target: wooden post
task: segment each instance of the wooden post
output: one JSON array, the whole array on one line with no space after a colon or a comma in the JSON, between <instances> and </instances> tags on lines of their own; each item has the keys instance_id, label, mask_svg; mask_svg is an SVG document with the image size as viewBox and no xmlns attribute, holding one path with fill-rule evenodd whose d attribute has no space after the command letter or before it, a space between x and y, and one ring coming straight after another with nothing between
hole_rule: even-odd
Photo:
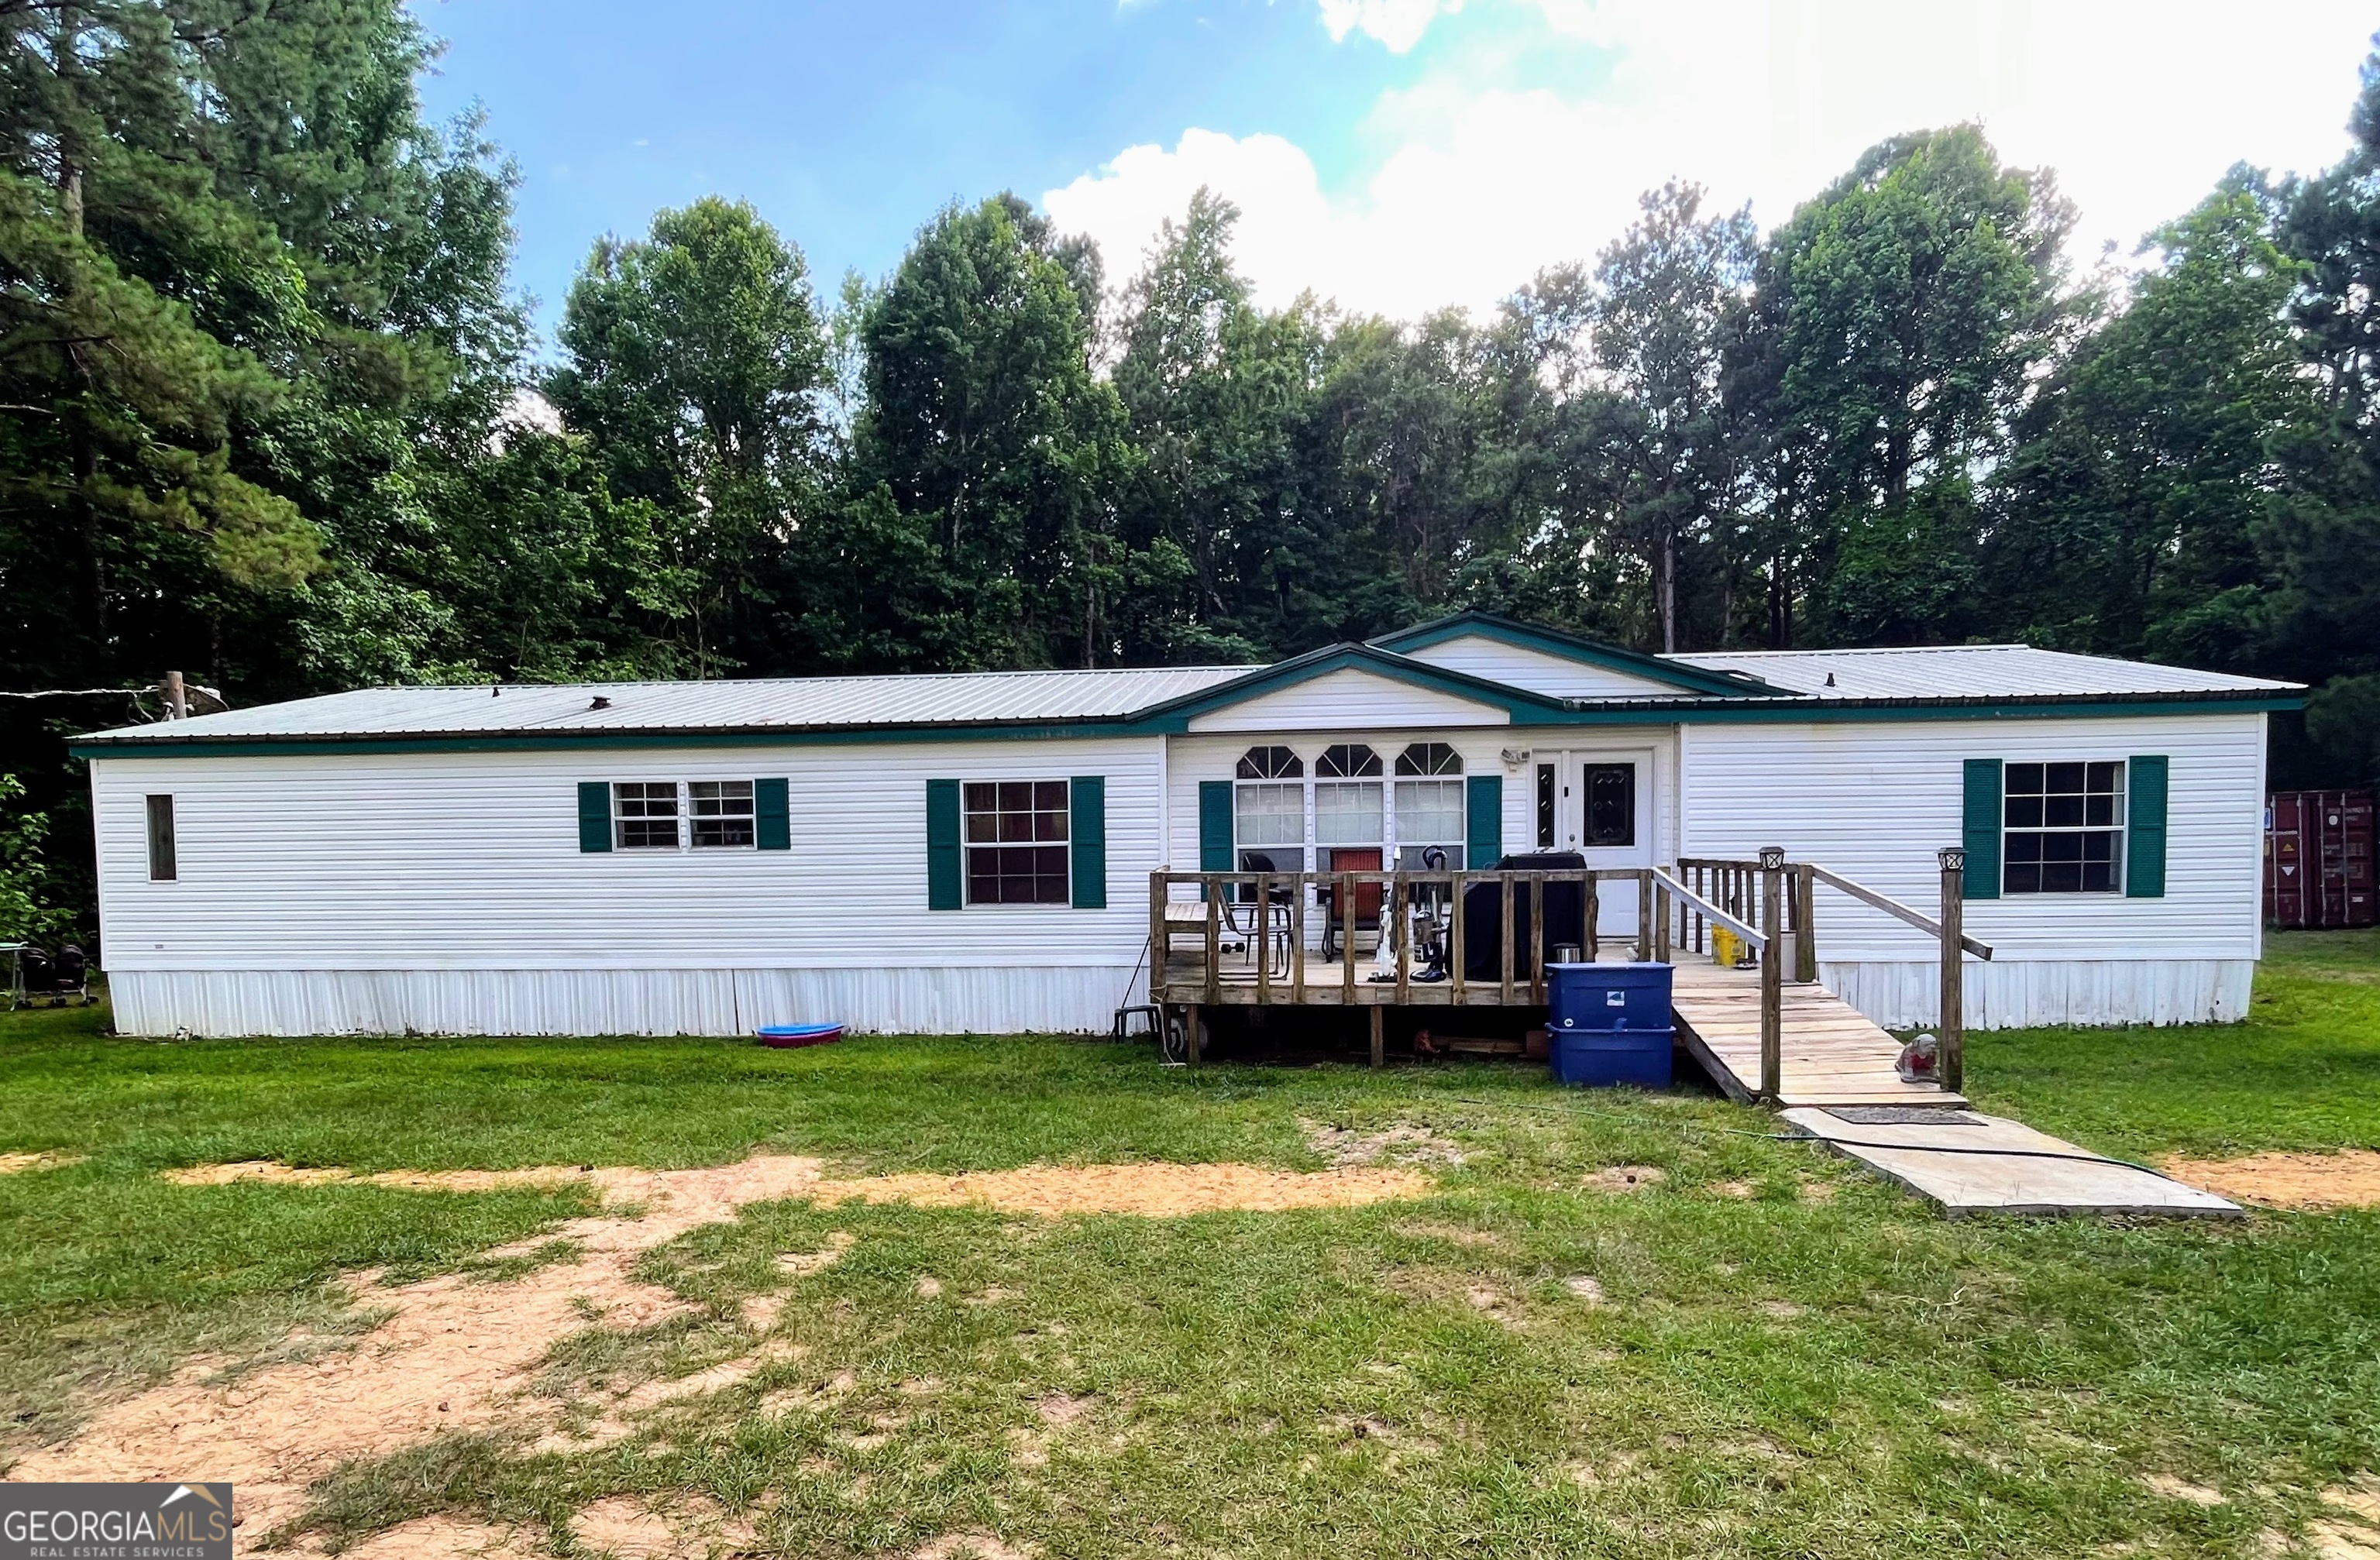
<instances>
[{"instance_id":1,"label":"wooden post","mask_svg":"<svg viewBox=\"0 0 2380 1560\"><path fill-rule=\"evenodd\" d=\"M1672 962L1671 929L1672 903L1668 887L1657 885L1655 891L1655 934L1654 955L1656 961L1665 963Z\"/></svg>"},{"instance_id":2,"label":"wooden post","mask_svg":"<svg viewBox=\"0 0 2380 1560\"><path fill-rule=\"evenodd\" d=\"M1188 1064L1195 1067L1201 1062L1204 1046L1204 1010L1199 1004L1187 1005L1185 1029Z\"/></svg>"},{"instance_id":3,"label":"wooden post","mask_svg":"<svg viewBox=\"0 0 2380 1560\"><path fill-rule=\"evenodd\" d=\"M1341 922L1341 945L1342 973L1342 1004L1353 1005L1355 1001L1355 986L1353 942L1354 932L1355 879L1352 873L1342 873L1340 877L1336 910Z\"/></svg>"},{"instance_id":4,"label":"wooden post","mask_svg":"<svg viewBox=\"0 0 2380 1560\"><path fill-rule=\"evenodd\" d=\"M1307 897L1305 878L1302 873L1296 878L1293 891L1291 933L1293 1002L1302 1007L1305 1001L1305 946L1306 927L1305 906Z\"/></svg>"},{"instance_id":5,"label":"wooden post","mask_svg":"<svg viewBox=\"0 0 2380 1560\"><path fill-rule=\"evenodd\" d=\"M1653 959L1653 876L1650 869L1639 869L1637 874L1638 900L1638 928L1634 961L1643 963Z\"/></svg>"},{"instance_id":6,"label":"wooden post","mask_svg":"<svg viewBox=\"0 0 2380 1560\"><path fill-rule=\"evenodd\" d=\"M1377 1003L1369 1005L1369 1065L1375 1069L1383 1067L1385 1062L1384 1021L1384 1008Z\"/></svg>"},{"instance_id":7,"label":"wooden post","mask_svg":"<svg viewBox=\"0 0 2380 1560\"><path fill-rule=\"evenodd\" d=\"M1581 958L1587 962L1595 962L1598 956L1599 880L1590 869L1584 877L1583 892L1583 941L1581 945Z\"/></svg>"},{"instance_id":8,"label":"wooden post","mask_svg":"<svg viewBox=\"0 0 2380 1560\"><path fill-rule=\"evenodd\" d=\"M1764 904L1762 927L1767 940L1759 958L1760 987L1761 1093L1771 1105L1781 1103L1782 967L1785 945L1783 936L1784 849L1773 846L1761 848L1760 864Z\"/></svg>"},{"instance_id":9,"label":"wooden post","mask_svg":"<svg viewBox=\"0 0 2380 1560\"><path fill-rule=\"evenodd\" d=\"M1937 1070L1942 1086L1952 1093L1963 1093L1963 880L1966 855L1963 847L1945 847L1937 852L1940 871L1940 1020L1938 1027Z\"/></svg>"},{"instance_id":10,"label":"wooden post","mask_svg":"<svg viewBox=\"0 0 2380 1560\"><path fill-rule=\"evenodd\" d=\"M1257 907L1255 924L1258 1005L1269 1005L1271 1000L1271 986L1269 972L1269 937L1271 934L1269 877L1259 874L1256 880Z\"/></svg>"},{"instance_id":11,"label":"wooden post","mask_svg":"<svg viewBox=\"0 0 2380 1560\"><path fill-rule=\"evenodd\" d=\"M1795 869L1795 893L1794 914L1796 967L1794 978L1798 983L1808 984L1818 980L1814 921L1815 877L1811 865L1803 864Z\"/></svg>"},{"instance_id":12,"label":"wooden post","mask_svg":"<svg viewBox=\"0 0 2380 1560\"><path fill-rule=\"evenodd\" d=\"M188 718L189 712L184 675L179 671L169 671L164 673L162 688L166 707L166 719L177 720Z\"/></svg>"},{"instance_id":13,"label":"wooden post","mask_svg":"<svg viewBox=\"0 0 2380 1560\"><path fill-rule=\"evenodd\" d=\"M1386 919L1384 932L1392 927L1396 942L1396 999L1402 1005L1407 1001L1410 973L1409 906L1404 877L1398 876L1391 878L1389 894L1390 913Z\"/></svg>"},{"instance_id":14,"label":"wooden post","mask_svg":"<svg viewBox=\"0 0 2380 1560\"><path fill-rule=\"evenodd\" d=\"M1163 868L1151 874L1149 906L1149 982L1148 999L1151 1004L1163 1004L1169 939L1165 920L1169 889Z\"/></svg>"},{"instance_id":15,"label":"wooden post","mask_svg":"<svg viewBox=\"0 0 2380 1560\"><path fill-rule=\"evenodd\" d=\"M1503 1006L1512 1007L1514 998L1514 917L1515 899L1513 879L1508 873L1500 876L1501 901L1501 980L1500 1001ZM1461 917L1462 908L1458 901L1454 910L1457 918Z\"/></svg>"},{"instance_id":16,"label":"wooden post","mask_svg":"<svg viewBox=\"0 0 2380 1560\"><path fill-rule=\"evenodd\" d=\"M1530 905L1532 912L1532 930L1528 952L1530 972L1530 1001L1533 1006L1544 1003L1544 952L1548 938L1548 930L1544 919L1544 876L1540 873L1532 875L1530 881Z\"/></svg>"},{"instance_id":17,"label":"wooden post","mask_svg":"<svg viewBox=\"0 0 2380 1560\"><path fill-rule=\"evenodd\" d=\"M1213 874L1202 878L1207 907L1205 1000L1210 1003L1220 1003L1220 895L1227 890Z\"/></svg>"}]
</instances>

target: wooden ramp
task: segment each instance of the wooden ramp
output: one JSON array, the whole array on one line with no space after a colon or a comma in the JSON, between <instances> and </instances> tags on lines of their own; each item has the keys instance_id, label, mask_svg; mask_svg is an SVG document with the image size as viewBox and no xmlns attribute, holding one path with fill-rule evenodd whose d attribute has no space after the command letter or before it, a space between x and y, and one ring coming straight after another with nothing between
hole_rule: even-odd
<instances>
[{"instance_id":1,"label":"wooden ramp","mask_svg":"<svg viewBox=\"0 0 2380 1560\"><path fill-rule=\"evenodd\" d=\"M1782 988L1781 1107L1850 1106L1961 1107L1965 1097L1932 1083L1905 1082L1894 1070L1902 1043L1819 984L1789 982ZM1749 1103L1759 1094L1761 1065L1759 984L1756 971L1726 969L1689 958L1677 963L1671 1001L1681 1040L1731 1098Z\"/></svg>"}]
</instances>

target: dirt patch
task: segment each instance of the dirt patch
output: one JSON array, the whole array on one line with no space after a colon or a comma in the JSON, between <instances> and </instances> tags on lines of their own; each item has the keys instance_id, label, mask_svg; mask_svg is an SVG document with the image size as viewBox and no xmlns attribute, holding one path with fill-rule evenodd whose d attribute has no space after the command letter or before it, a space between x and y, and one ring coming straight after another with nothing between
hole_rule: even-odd
<instances>
[{"instance_id":1,"label":"dirt patch","mask_svg":"<svg viewBox=\"0 0 2380 1560\"><path fill-rule=\"evenodd\" d=\"M376 1534L342 1551L341 1560L526 1560L550 1552L535 1533L441 1515L414 1519ZM289 1553L304 1556L322 1555L328 1551L310 1540Z\"/></svg>"},{"instance_id":2,"label":"dirt patch","mask_svg":"<svg viewBox=\"0 0 2380 1560\"><path fill-rule=\"evenodd\" d=\"M2370 1474L2359 1474L2349 1483L2329 1487L2321 1492L2320 1498L2324 1504L2347 1513L2376 1530L2380 1530L2380 1478Z\"/></svg>"},{"instance_id":3,"label":"dirt patch","mask_svg":"<svg viewBox=\"0 0 2380 1560\"><path fill-rule=\"evenodd\" d=\"M909 1553L908 1560L1033 1560L1033 1552L1006 1543L992 1534L976 1532L939 1536Z\"/></svg>"},{"instance_id":4,"label":"dirt patch","mask_svg":"<svg viewBox=\"0 0 2380 1560\"><path fill-rule=\"evenodd\" d=\"M20 1152L0 1154L0 1176L43 1171L64 1167L83 1162L86 1156L53 1152Z\"/></svg>"},{"instance_id":5,"label":"dirt patch","mask_svg":"<svg viewBox=\"0 0 2380 1560\"><path fill-rule=\"evenodd\" d=\"M1463 1164L1466 1156L1458 1144L1425 1126L1407 1123L1366 1132L1300 1117L1298 1122L1309 1148L1336 1166L1371 1165L1390 1160L1452 1166Z\"/></svg>"},{"instance_id":6,"label":"dirt patch","mask_svg":"<svg viewBox=\"0 0 2380 1560\"><path fill-rule=\"evenodd\" d=\"M2368 1529L2318 1518L2310 1524L2308 1530L2318 1560L2380 1560L2380 1535Z\"/></svg>"},{"instance_id":7,"label":"dirt patch","mask_svg":"<svg viewBox=\"0 0 2380 1560\"><path fill-rule=\"evenodd\" d=\"M253 1371L226 1383L188 1368L166 1385L103 1409L80 1435L62 1446L30 1452L10 1470L16 1480L144 1481L178 1478L190 1466L205 1466L236 1484L244 1530L259 1535L301 1514L306 1486L346 1459L385 1457L443 1434L506 1427L526 1412L528 1378L554 1339L588 1325L641 1328L686 1309L670 1291L630 1276L641 1254L697 1227L731 1218L746 1203L802 1194L819 1183L818 1160L764 1155L733 1166L686 1170L608 1172L606 1198L638 1204L641 1214L587 1216L492 1257L521 1254L558 1237L577 1243L577 1256L505 1281L475 1282L458 1274L383 1288L369 1272L345 1280L358 1303L387 1313L354 1348ZM246 1173L195 1184L273 1178Z\"/></svg>"},{"instance_id":8,"label":"dirt patch","mask_svg":"<svg viewBox=\"0 0 2380 1560\"><path fill-rule=\"evenodd\" d=\"M1561 1280L1562 1286L1571 1295L1590 1304L1601 1305L1606 1298L1606 1291L1599 1280L1592 1276L1571 1276Z\"/></svg>"},{"instance_id":9,"label":"dirt patch","mask_svg":"<svg viewBox=\"0 0 2380 1560\"><path fill-rule=\"evenodd\" d=\"M1610 1193L1628 1193L1647 1190L1666 1180L1668 1172L1658 1167L1647 1166L1614 1166L1590 1172L1582 1178L1582 1183L1587 1190Z\"/></svg>"},{"instance_id":10,"label":"dirt patch","mask_svg":"<svg viewBox=\"0 0 2380 1560\"><path fill-rule=\"evenodd\" d=\"M2155 1473L2143 1476L2141 1481L2152 1492L2164 1497L2206 1507L2227 1505L2227 1497L2212 1487L2192 1482L2169 1474Z\"/></svg>"},{"instance_id":11,"label":"dirt patch","mask_svg":"<svg viewBox=\"0 0 2380 1560\"><path fill-rule=\"evenodd\" d=\"M903 1202L923 1206L979 1205L1052 1217L1075 1214L1119 1214L1166 1218L1218 1211L1282 1211L1305 1208L1352 1206L1428 1196L1434 1186L1427 1177L1410 1169L1347 1167L1306 1174L1236 1164L1190 1165L1151 1163L1067 1167L1033 1166L1013 1170L949 1175L913 1173L820 1183L812 1194L821 1203L855 1200L875 1203Z\"/></svg>"},{"instance_id":12,"label":"dirt patch","mask_svg":"<svg viewBox=\"0 0 2380 1560\"><path fill-rule=\"evenodd\" d=\"M2176 1179L2233 1199L2280 1207L2316 1210L2380 1205L2380 1151L2356 1149L2329 1154L2269 1153L2220 1161L2168 1158L2161 1167Z\"/></svg>"},{"instance_id":13,"label":"dirt patch","mask_svg":"<svg viewBox=\"0 0 2380 1560\"><path fill-rule=\"evenodd\" d=\"M631 1276L640 1255L699 1226L732 1219L746 1203L786 1198L988 1206L1048 1216L1084 1212L1172 1216L1227 1209L1265 1211L1360 1204L1428 1195L1432 1181L1413 1169L1350 1167L1306 1175L1241 1165L1123 1165L826 1180L817 1159L762 1155L726 1167L656 1171L629 1167L541 1167L513 1170L356 1172L259 1161L169 1170L166 1179L184 1186L373 1184L405 1190L468 1192L519 1187L589 1186L605 1210L486 1257L501 1261L567 1242L574 1254L514 1277L487 1281L458 1274L383 1288L370 1272L344 1280L357 1303L386 1313L353 1348L265 1366L227 1383L188 1368L166 1385L103 1409L71 1443L29 1454L11 1471L18 1480L126 1481L174 1478L196 1464L237 1485L245 1530L261 1534L301 1515L306 1486L346 1459L382 1457L445 1433L495 1431L554 1449L580 1449L627 1434L630 1417L679 1397L736 1385L770 1360L764 1351L601 1404L589 1432L565 1436L554 1427L552 1404L533 1399L529 1377L554 1340L589 1325L641 1329L689 1308L665 1288ZM780 1260L789 1278L815 1274L839 1258L852 1239L840 1233L823 1250ZM774 1306L749 1313L757 1328L774 1324ZM969 1302L993 1304L1010 1297L990 1289Z\"/></svg>"},{"instance_id":14,"label":"dirt patch","mask_svg":"<svg viewBox=\"0 0 2380 1560\"><path fill-rule=\"evenodd\" d=\"M615 1560L712 1560L751 1550L756 1535L750 1522L727 1516L714 1502L694 1495L665 1503L632 1496L613 1496L589 1504L572 1518L572 1531L579 1548L615 1556Z\"/></svg>"}]
</instances>

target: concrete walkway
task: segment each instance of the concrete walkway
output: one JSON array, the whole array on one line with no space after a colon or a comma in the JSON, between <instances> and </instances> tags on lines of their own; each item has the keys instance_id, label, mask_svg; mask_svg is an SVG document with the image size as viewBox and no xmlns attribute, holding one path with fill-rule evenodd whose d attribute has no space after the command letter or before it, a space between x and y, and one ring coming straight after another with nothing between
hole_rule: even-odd
<instances>
[{"instance_id":1,"label":"concrete walkway","mask_svg":"<svg viewBox=\"0 0 2380 1560\"><path fill-rule=\"evenodd\" d=\"M1974 1213L2131 1215L2146 1216L2241 1217L2244 1210L2222 1197L2102 1156L2011 1120L1961 1109L1840 1107L1788 1108L1780 1114L1785 1123L1935 1203L1950 1217Z\"/></svg>"}]
</instances>

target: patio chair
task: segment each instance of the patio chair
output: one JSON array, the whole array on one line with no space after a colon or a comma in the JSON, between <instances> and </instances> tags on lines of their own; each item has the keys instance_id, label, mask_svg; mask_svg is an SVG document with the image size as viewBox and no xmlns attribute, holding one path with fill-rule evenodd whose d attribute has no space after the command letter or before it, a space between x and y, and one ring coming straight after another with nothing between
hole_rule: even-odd
<instances>
[{"instance_id":1,"label":"patio chair","mask_svg":"<svg viewBox=\"0 0 2380 1560\"><path fill-rule=\"evenodd\" d=\"M1268 891L1269 907L1265 919L1266 946L1262 952L1269 965L1277 951L1280 974L1286 976L1291 969L1293 927L1292 907L1296 890L1293 886L1276 886ZM1245 950L1258 930L1257 902L1251 886L1244 886L1223 899L1222 916L1226 929L1238 938L1238 950ZM1270 873L1280 871L1269 853L1249 852L1241 853L1242 872Z\"/></svg>"},{"instance_id":2,"label":"patio chair","mask_svg":"<svg viewBox=\"0 0 2380 1560\"><path fill-rule=\"evenodd\" d=\"M1333 961L1344 955L1353 957L1354 937L1369 932L1376 949L1382 931L1385 886L1376 881L1354 885L1352 906L1342 905L1336 885L1318 888L1318 900L1324 912L1322 955L1325 961ZM1342 849L1334 853L1332 870L1379 871L1380 853Z\"/></svg>"}]
</instances>

